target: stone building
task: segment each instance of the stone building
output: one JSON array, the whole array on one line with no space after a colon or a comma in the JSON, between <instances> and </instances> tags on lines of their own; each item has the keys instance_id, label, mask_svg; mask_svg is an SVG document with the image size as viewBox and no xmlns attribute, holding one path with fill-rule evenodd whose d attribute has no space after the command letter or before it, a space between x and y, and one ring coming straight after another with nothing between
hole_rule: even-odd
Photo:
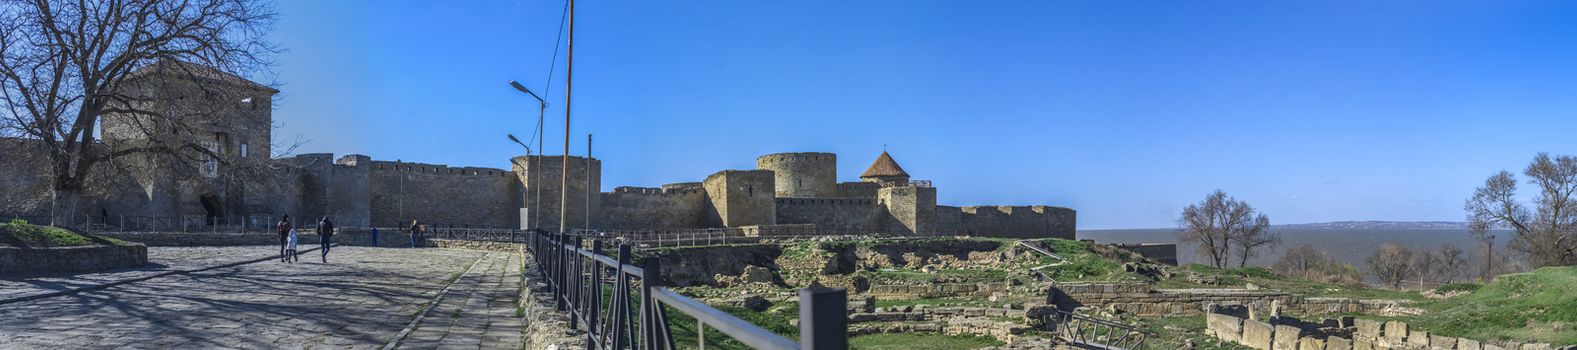
<instances>
[{"instance_id":1,"label":"stone building","mask_svg":"<svg viewBox=\"0 0 1577 350\"><path fill-rule=\"evenodd\" d=\"M946 206L937 204L937 189L927 181L916 181L884 150L857 181L838 182L837 155L829 153L781 153L758 156L755 169L721 170L697 181L646 187L616 187L610 192L601 192L602 161L583 157L543 156L513 157L511 170L376 160L363 155L302 154L285 158L271 158L271 102L277 90L217 70L191 64L166 62L136 70L127 87L143 97L140 108L167 111L185 121L179 128L142 116L106 115L101 134L106 143L124 146L179 141L201 144L206 151L188 155L202 160L195 167L157 157L124 158L113 166L102 165L102 184L78 206L83 215L179 218L184 226L247 222L259 228L287 213L303 223L328 215L345 227L402 227L413 221L446 226L560 229L574 229L635 230L677 230L771 225L813 225L827 233L969 234L1014 237L1074 237L1076 215L1072 209L1049 206ZM47 192L47 168L34 161L0 162L0 182L15 190L0 193L0 210L23 215L47 214L48 205L39 206L36 199ZM40 156L29 139L4 139L0 144L8 158L26 160Z\"/></svg>"}]
</instances>

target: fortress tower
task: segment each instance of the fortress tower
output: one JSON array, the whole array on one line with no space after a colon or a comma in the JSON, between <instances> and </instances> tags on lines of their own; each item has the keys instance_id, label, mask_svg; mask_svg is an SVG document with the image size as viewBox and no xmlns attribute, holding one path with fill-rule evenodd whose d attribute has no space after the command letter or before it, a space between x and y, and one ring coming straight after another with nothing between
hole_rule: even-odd
<instances>
[{"instance_id":1,"label":"fortress tower","mask_svg":"<svg viewBox=\"0 0 1577 350\"><path fill-rule=\"evenodd\" d=\"M904 171L885 150L864 173L860 177L863 181L883 184L890 183L894 183L905 184L909 182L910 175Z\"/></svg>"},{"instance_id":2,"label":"fortress tower","mask_svg":"<svg viewBox=\"0 0 1577 350\"><path fill-rule=\"evenodd\" d=\"M513 169L521 185L521 209L519 215L521 227L542 228L555 233L559 227L562 186L562 172L563 156L522 156L512 158ZM569 165L567 207L565 215L566 229L594 228L601 215L602 208L600 190L601 161L593 158L570 156L568 161ZM528 208L539 208L541 213L530 213ZM538 197L540 189L540 203L532 204ZM593 191L588 199L588 188ZM528 222L539 218L539 223ZM540 163L541 169L534 168Z\"/></svg>"},{"instance_id":3,"label":"fortress tower","mask_svg":"<svg viewBox=\"0 0 1577 350\"><path fill-rule=\"evenodd\" d=\"M831 153L821 153L805 152L803 153L780 153L761 156L756 159L757 169L773 171L775 180L775 197L837 197L836 155Z\"/></svg>"}]
</instances>

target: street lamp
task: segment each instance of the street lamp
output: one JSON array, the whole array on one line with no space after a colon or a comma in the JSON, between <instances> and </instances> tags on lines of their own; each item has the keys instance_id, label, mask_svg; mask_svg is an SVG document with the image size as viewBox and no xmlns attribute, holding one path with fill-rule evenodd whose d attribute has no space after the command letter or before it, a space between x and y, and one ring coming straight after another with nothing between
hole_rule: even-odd
<instances>
[{"instance_id":1,"label":"street lamp","mask_svg":"<svg viewBox=\"0 0 1577 350\"><path fill-rule=\"evenodd\" d=\"M540 227L541 197L541 183L540 179L541 167L541 157L540 153L535 159L535 163L530 169L533 173L530 187L536 189L535 194L530 203L537 207L530 210L532 217L528 226L535 225ZM538 145L537 150L543 150L542 143L546 133L542 131L543 123L543 118L547 104L543 98L528 89L518 82L511 80L508 84L515 89L530 96L539 102L539 116L537 126L538 131L542 137L538 137ZM509 135L509 139L518 144L526 148L528 159L531 154L531 148L512 135ZM527 196L532 196L528 192Z\"/></svg>"}]
</instances>

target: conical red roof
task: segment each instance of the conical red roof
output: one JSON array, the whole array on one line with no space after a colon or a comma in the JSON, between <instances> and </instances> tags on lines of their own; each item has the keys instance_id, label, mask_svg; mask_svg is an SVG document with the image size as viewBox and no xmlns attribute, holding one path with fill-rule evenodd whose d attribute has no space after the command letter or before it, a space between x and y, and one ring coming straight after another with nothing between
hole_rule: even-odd
<instances>
[{"instance_id":1,"label":"conical red roof","mask_svg":"<svg viewBox=\"0 0 1577 350\"><path fill-rule=\"evenodd\" d=\"M907 177L909 176L886 151L883 151L879 157L875 161L860 177L862 178L875 177Z\"/></svg>"}]
</instances>

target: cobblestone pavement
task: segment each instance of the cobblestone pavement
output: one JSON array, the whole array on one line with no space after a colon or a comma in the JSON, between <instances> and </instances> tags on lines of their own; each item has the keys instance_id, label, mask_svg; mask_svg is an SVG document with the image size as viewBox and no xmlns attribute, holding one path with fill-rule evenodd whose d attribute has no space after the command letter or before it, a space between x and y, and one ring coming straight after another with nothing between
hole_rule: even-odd
<instances>
[{"instance_id":1,"label":"cobblestone pavement","mask_svg":"<svg viewBox=\"0 0 1577 350\"><path fill-rule=\"evenodd\" d=\"M275 349L340 348L374 349L382 347L402 331L445 285L459 277L444 300L465 302L459 318L444 313L441 302L409 339L426 341L426 330L445 328L448 337L439 337L440 345L459 344L457 335L477 333L471 327L483 324L482 336L504 335L493 330L511 328L518 339L492 338L507 344L518 344L520 325L499 317L518 289L518 259L511 254L466 250L335 247L327 264L317 263L315 254L295 264L268 261L212 270L167 276L109 288L0 306L0 349L23 348L71 349L76 348L260 348ZM233 248L211 248L216 255ZM440 316L453 318L446 326ZM234 260L254 257L249 253ZM510 305L507 316L514 315ZM463 274L474 265L471 274Z\"/></svg>"},{"instance_id":2,"label":"cobblestone pavement","mask_svg":"<svg viewBox=\"0 0 1577 350\"><path fill-rule=\"evenodd\" d=\"M278 255L278 246L242 246L238 247L148 247L149 265L140 268L126 269L95 273L78 274L60 273L27 276L11 275L0 276L0 300L60 291L184 270L192 270L234 262L274 256Z\"/></svg>"},{"instance_id":3,"label":"cobblestone pavement","mask_svg":"<svg viewBox=\"0 0 1577 350\"><path fill-rule=\"evenodd\" d=\"M480 349L519 349L522 345L522 319L516 315L516 303L521 283L521 260L516 254L490 253L451 286L444 297L421 321L409 336L400 343L401 349Z\"/></svg>"}]
</instances>

